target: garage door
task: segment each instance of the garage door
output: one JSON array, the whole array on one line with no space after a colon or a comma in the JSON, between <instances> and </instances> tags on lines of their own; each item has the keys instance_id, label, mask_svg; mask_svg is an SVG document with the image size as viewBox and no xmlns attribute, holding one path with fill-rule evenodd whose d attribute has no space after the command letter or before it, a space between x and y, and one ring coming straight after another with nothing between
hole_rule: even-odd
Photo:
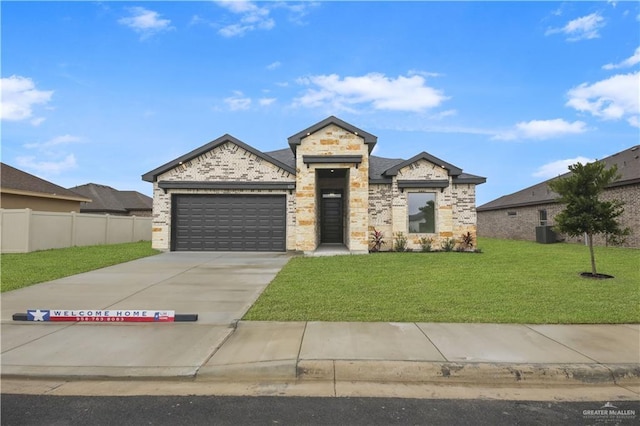
<instances>
[{"instance_id":1,"label":"garage door","mask_svg":"<svg viewBox=\"0 0 640 426\"><path fill-rule=\"evenodd\" d=\"M173 195L172 249L178 251L286 251L286 196L257 195Z\"/></svg>"}]
</instances>

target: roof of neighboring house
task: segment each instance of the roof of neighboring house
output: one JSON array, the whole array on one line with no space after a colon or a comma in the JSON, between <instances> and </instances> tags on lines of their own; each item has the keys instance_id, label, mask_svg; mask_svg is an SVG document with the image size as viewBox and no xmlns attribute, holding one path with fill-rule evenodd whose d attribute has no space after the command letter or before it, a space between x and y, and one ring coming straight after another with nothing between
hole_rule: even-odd
<instances>
[{"instance_id":1,"label":"roof of neighboring house","mask_svg":"<svg viewBox=\"0 0 640 426\"><path fill-rule=\"evenodd\" d=\"M90 199L50 182L15 168L4 163L0 163L0 191L6 193L10 193L18 195L31 196L46 198L52 198L83 202L92 200Z\"/></svg>"},{"instance_id":2,"label":"roof of neighboring house","mask_svg":"<svg viewBox=\"0 0 640 426\"><path fill-rule=\"evenodd\" d=\"M549 189L548 182L561 177L566 177L572 173L568 172L555 178L550 179L511 194L503 196L478 207L476 211L486 211L535 205L553 203L557 201L558 195ZM640 183L640 144L612 155L601 160L606 164L607 168L617 165L620 179L608 186L611 187L617 187Z\"/></svg>"},{"instance_id":3,"label":"roof of neighboring house","mask_svg":"<svg viewBox=\"0 0 640 426\"><path fill-rule=\"evenodd\" d=\"M131 211L151 211L153 202L152 198L140 193L136 191L120 191L109 186L91 183L71 188L69 189L78 194L91 198L91 202L82 203L79 211L83 212L127 213Z\"/></svg>"}]
</instances>

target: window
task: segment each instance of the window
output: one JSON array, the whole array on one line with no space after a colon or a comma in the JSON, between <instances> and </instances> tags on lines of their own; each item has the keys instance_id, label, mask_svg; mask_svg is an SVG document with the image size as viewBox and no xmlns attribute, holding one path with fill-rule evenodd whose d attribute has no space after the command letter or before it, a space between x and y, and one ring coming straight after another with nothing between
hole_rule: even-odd
<instances>
[{"instance_id":1,"label":"window","mask_svg":"<svg viewBox=\"0 0 640 426\"><path fill-rule=\"evenodd\" d=\"M543 209L538 211L539 215L539 224L540 226L544 226L547 225L547 211Z\"/></svg>"},{"instance_id":2,"label":"window","mask_svg":"<svg viewBox=\"0 0 640 426\"><path fill-rule=\"evenodd\" d=\"M435 209L436 193L407 193L408 203L408 213L409 233L435 233Z\"/></svg>"}]
</instances>

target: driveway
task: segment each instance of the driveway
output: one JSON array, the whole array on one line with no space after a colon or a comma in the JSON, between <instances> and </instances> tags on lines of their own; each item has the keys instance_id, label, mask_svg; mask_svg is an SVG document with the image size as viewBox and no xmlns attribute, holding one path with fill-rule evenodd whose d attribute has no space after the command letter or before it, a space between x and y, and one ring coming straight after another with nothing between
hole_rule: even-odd
<instances>
[{"instance_id":1,"label":"driveway","mask_svg":"<svg viewBox=\"0 0 640 426\"><path fill-rule=\"evenodd\" d=\"M2 337L2 376L27 373L48 376L63 376L72 373L95 377L106 376L140 376L192 376L202 366L233 330L232 326L242 317L269 283L290 258L284 253L194 253L171 252L57 280L2 294ZM12 322L13 313L24 313L29 309L124 309L172 310L179 314L198 314L198 322L172 323L127 323L117 324Z\"/></svg>"}]
</instances>

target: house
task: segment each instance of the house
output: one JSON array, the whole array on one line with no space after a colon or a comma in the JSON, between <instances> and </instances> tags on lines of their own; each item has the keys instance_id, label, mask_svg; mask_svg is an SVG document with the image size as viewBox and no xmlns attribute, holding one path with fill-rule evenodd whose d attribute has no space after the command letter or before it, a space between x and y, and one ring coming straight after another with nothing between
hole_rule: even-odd
<instances>
[{"instance_id":1,"label":"house","mask_svg":"<svg viewBox=\"0 0 640 426\"><path fill-rule=\"evenodd\" d=\"M344 245L351 253L368 253L372 229L382 230L387 243L382 249L391 249L394 234L401 232L408 238L408 247L418 249L420 237L433 237L435 242L456 237L467 232L476 233L475 186L485 182L485 178L465 173L460 168L423 152L408 160L377 157L371 154L378 137L332 116L288 138L289 148L264 153L227 134L143 175L143 180L153 183L153 247L162 250L223 251L294 251L312 253L322 244ZM414 216L421 213L423 220Z\"/></svg>"},{"instance_id":2,"label":"house","mask_svg":"<svg viewBox=\"0 0 640 426\"><path fill-rule=\"evenodd\" d=\"M80 213L105 214L131 216L140 216L149 217L152 213L153 199L136 191L120 191L109 186L92 183L78 186L69 189L78 194L89 198L93 201L87 202L83 202L80 207Z\"/></svg>"},{"instance_id":3,"label":"house","mask_svg":"<svg viewBox=\"0 0 640 426\"><path fill-rule=\"evenodd\" d=\"M73 192L55 184L15 168L4 163L0 163L0 206L5 209L23 209L27 208L37 211L60 212L79 212L81 203L91 201L91 199Z\"/></svg>"},{"instance_id":4,"label":"house","mask_svg":"<svg viewBox=\"0 0 640 426\"><path fill-rule=\"evenodd\" d=\"M536 227L543 225L553 226L556 215L565 207L557 201L558 195L549 189L548 180L517 192L496 199L477 208L478 216L478 234L482 236L500 238L536 241ZM624 202L624 212L619 218L623 228L627 227L631 229L632 234L628 236L622 246L640 248L640 144L602 159L608 168L616 164L621 178L605 189L601 199L608 200L616 199ZM593 244L602 245L608 244L603 236L595 236ZM559 239L576 242L585 242L582 238L570 238L560 235ZM567 177L568 173L559 177Z\"/></svg>"}]
</instances>

